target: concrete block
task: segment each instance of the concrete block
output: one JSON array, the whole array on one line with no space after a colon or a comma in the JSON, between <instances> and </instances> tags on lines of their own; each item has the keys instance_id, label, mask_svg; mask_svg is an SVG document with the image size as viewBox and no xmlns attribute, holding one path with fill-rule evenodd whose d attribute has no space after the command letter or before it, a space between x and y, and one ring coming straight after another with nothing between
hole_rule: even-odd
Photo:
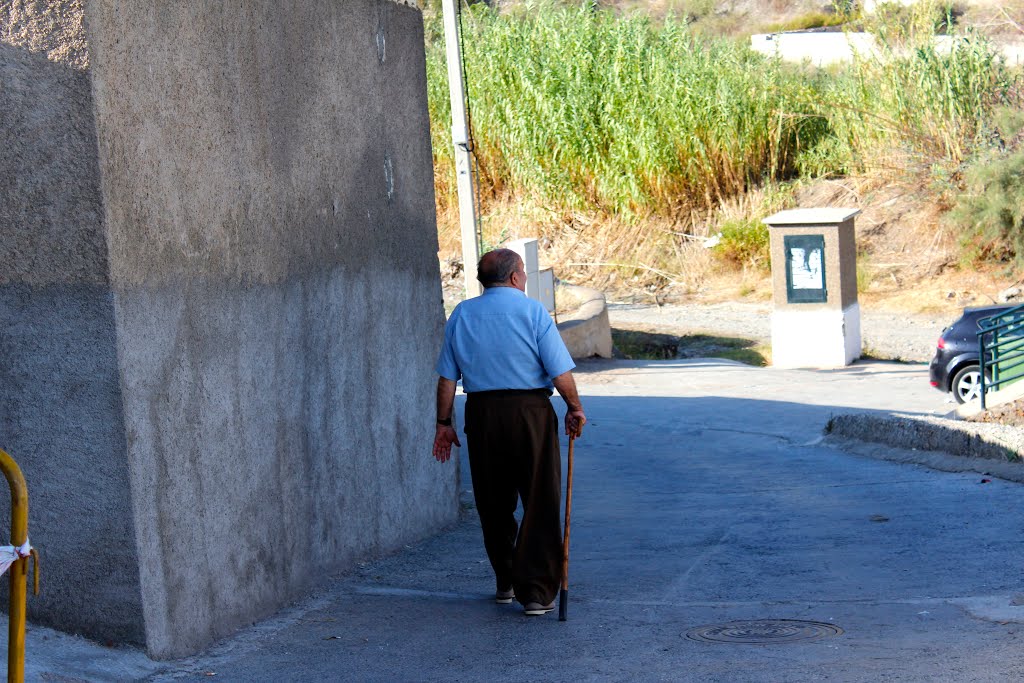
<instances>
[{"instance_id":1,"label":"concrete block","mask_svg":"<svg viewBox=\"0 0 1024 683\"><path fill-rule=\"evenodd\" d=\"M506 247L520 255L524 262L524 269L528 275L539 271L539 251L538 240L535 238L524 238L508 242Z\"/></svg>"},{"instance_id":2,"label":"concrete block","mask_svg":"<svg viewBox=\"0 0 1024 683\"><path fill-rule=\"evenodd\" d=\"M549 268L542 268L538 274L538 280L539 284L538 288L539 298L546 310L550 313L554 313L556 307L555 294L555 281L553 269Z\"/></svg>"},{"instance_id":3,"label":"concrete block","mask_svg":"<svg viewBox=\"0 0 1024 683\"><path fill-rule=\"evenodd\" d=\"M763 219L769 228L775 310L772 316L772 361L774 366L785 368L841 368L861 356L860 308L857 299L856 274L856 251L854 219L860 210L840 208L808 208L783 211Z\"/></svg>"},{"instance_id":4,"label":"concrete block","mask_svg":"<svg viewBox=\"0 0 1024 683\"><path fill-rule=\"evenodd\" d=\"M527 277L527 281L525 293L529 297L543 302L543 294L540 274L538 241L534 238L525 238L509 242L505 247L518 253L524 262L524 267Z\"/></svg>"},{"instance_id":5,"label":"concrete block","mask_svg":"<svg viewBox=\"0 0 1024 683\"><path fill-rule=\"evenodd\" d=\"M607 310L606 300L603 293L594 289L576 286L561 285L580 300L580 305L573 313L562 318L557 325L559 332L571 355L576 359L594 357L612 358L613 349L610 321Z\"/></svg>"}]
</instances>

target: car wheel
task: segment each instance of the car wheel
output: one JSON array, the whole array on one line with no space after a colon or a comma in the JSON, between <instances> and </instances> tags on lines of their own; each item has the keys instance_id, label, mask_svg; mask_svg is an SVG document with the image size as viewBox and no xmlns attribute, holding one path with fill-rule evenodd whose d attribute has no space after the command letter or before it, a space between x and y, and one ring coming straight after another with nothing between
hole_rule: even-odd
<instances>
[{"instance_id":1,"label":"car wheel","mask_svg":"<svg viewBox=\"0 0 1024 683\"><path fill-rule=\"evenodd\" d=\"M961 369L955 374L951 383L951 391L956 402L962 404L966 402L980 397L981 381L980 367L977 365L970 365Z\"/></svg>"}]
</instances>

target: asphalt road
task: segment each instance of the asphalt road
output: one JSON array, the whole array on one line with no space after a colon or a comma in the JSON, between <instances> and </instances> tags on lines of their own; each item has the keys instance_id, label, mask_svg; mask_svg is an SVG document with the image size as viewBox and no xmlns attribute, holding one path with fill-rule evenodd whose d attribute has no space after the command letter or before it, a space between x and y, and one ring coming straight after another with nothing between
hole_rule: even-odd
<instances>
[{"instance_id":1,"label":"asphalt road","mask_svg":"<svg viewBox=\"0 0 1024 683\"><path fill-rule=\"evenodd\" d=\"M289 681L1012 681L1024 679L1020 632L1024 609L1009 604L1022 588L1021 486L972 474L954 474L855 455L820 439L829 415L861 409L918 413L946 412L942 395L927 386L924 366L864 362L836 372L759 369L719 361L639 362L586 362L578 375L590 424L576 448L569 620L524 617L517 606L497 606L474 512L468 508L460 524L402 552L335 578L314 596L197 657L148 667L150 680ZM763 644L707 643L686 637L696 627L763 619L814 621L842 632L807 641ZM71 663L30 640L36 668L67 676ZM117 674L92 662L88 681ZM130 671L141 674L146 667L133 658Z\"/></svg>"}]
</instances>

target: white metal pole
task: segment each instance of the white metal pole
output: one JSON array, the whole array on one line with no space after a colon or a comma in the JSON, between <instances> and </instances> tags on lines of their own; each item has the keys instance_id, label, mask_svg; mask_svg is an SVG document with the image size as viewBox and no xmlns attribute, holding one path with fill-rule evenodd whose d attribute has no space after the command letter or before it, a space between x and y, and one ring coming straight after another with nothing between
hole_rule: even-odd
<instances>
[{"instance_id":1,"label":"white metal pole","mask_svg":"<svg viewBox=\"0 0 1024 683\"><path fill-rule=\"evenodd\" d=\"M442 0L452 118L452 134L457 180L466 298L477 296L481 293L481 287L476 278L476 266L479 259L476 224L476 209L474 197L469 133L468 129L458 22L456 3L460 0Z\"/></svg>"}]
</instances>

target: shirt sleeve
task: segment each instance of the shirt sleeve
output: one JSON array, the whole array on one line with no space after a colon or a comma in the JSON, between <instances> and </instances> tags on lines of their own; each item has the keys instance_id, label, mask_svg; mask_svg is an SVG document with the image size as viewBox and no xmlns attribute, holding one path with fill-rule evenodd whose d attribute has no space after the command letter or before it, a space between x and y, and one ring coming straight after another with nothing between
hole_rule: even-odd
<instances>
[{"instance_id":1,"label":"shirt sleeve","mask_svg":"<svg viewBox=\"0 0 1024 683\"><path fill-rule=\"evenodd\" d=\"M445 327L444 338L437 362L436 367L436 371L440 376L453 381L457 381L462 377L455 356L453 345L452 332L455 317L454 312Z\"/></svg>"},{"instance_id":2,"label":"shirt sleeve","mask_svg":"<svg viewBox=\"0 0 1024 683\"><path fill-rule=\"evenodd\" d=\"M556 326L545 310L541 307L542 314L538 327L538 347L540 358L549 379L556 377L576 367L574 362L559 333Z\"/></svg>"}]
</instances>

